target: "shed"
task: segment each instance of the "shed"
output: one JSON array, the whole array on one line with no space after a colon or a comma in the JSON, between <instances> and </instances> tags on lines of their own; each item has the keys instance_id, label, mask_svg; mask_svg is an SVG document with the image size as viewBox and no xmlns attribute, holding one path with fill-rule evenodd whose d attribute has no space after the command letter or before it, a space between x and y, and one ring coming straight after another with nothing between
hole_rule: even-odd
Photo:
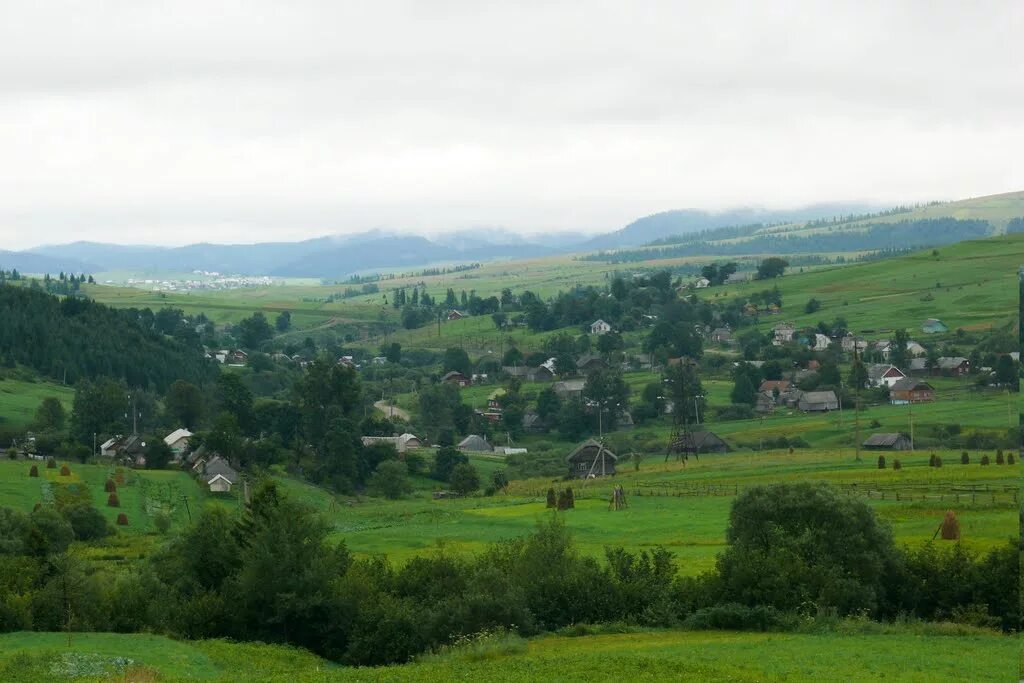
<instances>
[{"instance_id":1,"label":"shed","mask_svg":"<svg viewBox=\"0 0 1024 683\"><path fill-rule=\"evenodd\" d=\"M586 478L590 476L601 476L614 475L617 456L595 439L590 439L578 445L567 457L570 475L579 478Z\"/></svg>"},{"instance_id":2,"label":"shed","mask_svg":"<svg viewBox=\"0 0 1024 683\"><path fill-rule=\"evenodd\" d=\"M230 492L233 484L234 483L223 475L217 474L208 481L209 491L219 493Z\"/></svg>"},{"instance_id":3,"label":"shed","mask_svg":"<svg viewBox=\"0 0 1024 683\"><path fill-rule=\"evenodd\" d=\"M838 409L839 405L839 401L834 391L814 391L812 392L804 392L799 399L797 406L799 410L806 412L824 412Z\"/></svg>"},{"instance_id":4,"label":"shed","mask_svg":"<svg viewBox=\"0 0 1024 683\"><path fill-rule=\"evenodd\" d=\"M878 433L872 435L861 444L865 449L872 450L911 450L911 441L907 436L897 433Z\"/></svg>"}]
</instances>

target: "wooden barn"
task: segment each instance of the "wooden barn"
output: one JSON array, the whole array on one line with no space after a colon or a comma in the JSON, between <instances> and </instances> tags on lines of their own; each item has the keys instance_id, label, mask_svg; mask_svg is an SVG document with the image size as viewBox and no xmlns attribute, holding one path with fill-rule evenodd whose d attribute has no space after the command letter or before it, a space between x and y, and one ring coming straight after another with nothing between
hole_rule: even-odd
<instances>
[{"instance_id":1,"label":"wooden barn","mask_svg":"<svg viewBox=\"0 0 1024 683\"><path fill-rule=\"evenodd\" d=\"M681 436L673 446L673 452L706 453L728 453L729 447L725 441L712 432L708 431L696 431L687 436Z\"/></svg>"},{"instance_id":2,"label":"wooden barn","mask_svg":"<svg viewBox=\"0 0 1024 683\"><path fill-rule=\"evenodd\" d=\"M908 436L897 433L878 433L871 436L861 444L866 450L892 450L903 451L911 449L911 442Z\"/></svg>"},{"instance_id":3,"label":"wooden barn","mask_svg":"<svg viewBox=\"0 0 1024 683\"><path fill-rule=\"evenodd\" d=\"M599 442L593 439L589 439L578 446L567 456L570 476L581 478L587 478L591 476L607 476L615 474L615 465L617 461L617 456Z\"/></svg>"}]
</instances>

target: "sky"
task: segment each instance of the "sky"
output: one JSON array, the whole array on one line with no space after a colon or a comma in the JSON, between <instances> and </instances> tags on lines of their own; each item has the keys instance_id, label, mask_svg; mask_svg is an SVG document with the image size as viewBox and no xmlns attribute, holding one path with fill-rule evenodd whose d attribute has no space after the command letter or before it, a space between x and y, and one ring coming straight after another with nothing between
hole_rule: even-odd
<instances>
[{"instance_id":1,"label":"sky","mask_svg":"<svg viewBox=\"0 0 1024 683\"><path fill-rule=\"evenodd\" d=\"M426 233L493 225L540 236L556 230L608 231L646 214L674 208L794 207L831 200L883 204L954 199L1024 189L1024 57L1024 2L603 2L475 1L375 2L37 1L0 7L0 248L15 249L80 240L162 244L254 242L356 232L373 228Z\"/></svg>"}]
</instances>

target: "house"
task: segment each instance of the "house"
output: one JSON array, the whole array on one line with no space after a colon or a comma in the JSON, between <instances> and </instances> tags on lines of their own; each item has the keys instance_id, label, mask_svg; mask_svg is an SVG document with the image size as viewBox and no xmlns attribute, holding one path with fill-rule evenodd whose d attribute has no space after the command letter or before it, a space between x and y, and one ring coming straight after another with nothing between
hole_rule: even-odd
<instances>
[{"instance_id":1,"label":"house","mask_svg":"<svg viewBox=\"0 0 1024 683\"><path fill-rule=\"evenodd\" d=\"M756 400L755 408L755 412L760 413L770 413L776 406L776 399L773 394L759 393Z\"/></svg>"},{"instance_id":2,"label":"house","mask_svg":"<svg viewBox=\"0 0 1024 683\"><path fill-rule=\"evenodd\" d=\"M758 391L765 394L770 394L774 395L777 391L779 395L787 392L790 390L791 384L788 380L764 380L759 387Z\"/></svg>"},{"instance_id":3,"label":"house","mask_svg":"<svg viewBox=\"0 0 1024 683\"><path fill-rule=\"evenodd\" d=\"M693 283L694 288L705 288L709 287L711 283L709 279L704 277L698 277Z\"/></svg>"},{"instance_id":4,"label":"house","mask_svg":"<svg viewBox=\"0 0 1024 683\"><path fill-rule=\"evenodd\" d=\"M867 383L869 387L879 387L883 386L890 388L897 382L902 379L906 378L906 374L891 364L872 364L867 369L868 378Z\"/></svg>"},{"instance_id":5,"label":"house","mask_svg":"<svg viewBox=\"0 0 1024 683\"><path fill-rule=\"evenodd\" d=\"M248 356L246 352L242 350L233 350L227 357L227 363L235 365L243 365L248 361Z\"/></svg>"},{"instance_id":6,"label":"house","mask_svg":"<svg viewBox=\"0 0 1024 683\"><path fill-rule=\"evenodd\" d=\"M940 320L933 318L928 318L922 325L922 331L926 334L935 334L944 333L949 331L948 327Z\"/></svg>"},{"instance_id":7,"label":"house","mask_svg":"<svg viewBox=\"0 0 1024 683\"><path fill-rule=\"evenodd\" d=\"M461 319L467 316L465 314L457 310L452 309L448 312L447 316L447 320L452 321Z\"/></svg>"},{"instance_id":8,"label":"house","mask_svg":"<svg viewBox=\"0 0 1024 683\"><path fill-rule=\"evenodd\" d=\"M617 456L602 444L594 439L589 439L576 447L566 458L570 476L584 478L614 475Z\"/></svg>"},{"instance_id":9,"label":"house","mask_svg":"<svg viewBox=\"0 0 1024 683\"><path fill-rule=\"evenodd\" d=\"M773 328L773 345L778 346L787 343L792 342L796 331L796 327L789 323L783 323Z\"/></svg>"},{"instance_id":10,"label":"house","mask_svg":"<svg viewBox=\"0 0 1024 683\"><path fill-rule=\"evenodd\" d=\"M379 356L371 358L371 365L384 365L389 362L386 356Z\"/></svg>"},{"instance_id":11,"label":"house","mask_svg":"<svg viewBox=\"0 0 1024 683\"><path fill-rule=\"evenodd\" d=\"M909 356L913 358L922 357L927 355L927 349L917 342L912 340L906 343L906 349Z\"/></svg>"},{"instance_id":12,"label":"house","mask_svg":"<svg viewBox=\"0 0 1024 683\"><path fill-rule=\"evenodd\" d=\"M237 484L240 478L238 471L231 467L227 460L218 455L216 455L202 465L203 478L208 484L214 476L220 475L224 477L233 484Z\"/></svg>"},{"instance_id":13,"label":"house","mask_svg":"<svg viewBox=\"0 0 1024 683\"><path fill-rule=\"evenodd\" d=\"M385 436L363 436L361 440L364 446L368 446L379 443L389 444L393 445L398 453L405 453L408 449L422 448L424 444L418 437L410 433L405 433L399 436L383 437Z\"/></svg>"},{"instance_id":14,"label":"house","mask_svg":"<svg viewBox=\"0 0 1024 683\"><path fill-rule=\"evenodd\" d=\"M732 339L732 334L730 328L726 326L727 327L720 327L713 330L710 337L712 343L723 344L729 343Z\"/></svg>"},{"instance_id":15,"label":"house","mask_svg":"<svg viewBox=\"0 0 1024 683\"><path fill-rule=\"evenodd\" d=\"M724 453L728 452L729 448L725 441L712 432L708 431L697 431L687 435L682 435L672 446L672 452L703 453Z\"/></svg>"},{"instance_id":16,"label":"house","mask_svg":"<svg viewBox=\"0 0 1024 683\"><path fill-rule=\"evenodd\" d=\"M869 345L868 341L860 337L855 336L851 334L848 334L840 341L843 352L847 353L851 353L855 351L862 352L868 349Z\"/></svg>"},{"instance_id":17,"label":"house","mask_svg":"<svg viewBox=\"0 0 1024 683\"><path fill-rule=\"evenodd\" d=\"M814 336L814 340L813 351L825 351L831 346L832 340L826 335L817 332Z\"/></svg>"},{"instance_id":18,"label":"house","mask_svg":"<svg viewBox=\"0 0 1024 683\"><path fill-rule=\"evenodd\" d=\"M936 370L938 374L950 376L964 376L970 373L970 362L967 358L961 357L940 357L936 366L933 370L933 375Z\"/></svg>"},{"instance_id":19,"label":"house","mask_svg":"<svg viewBox=\"0 0 1024 683\"><path fill-rule=\"evenodd\" d=\"M576 363L577 369L585 374L589 374L589 373L606 367L606 362L601 356L592 354L586 354L578 359Z\"/></svg>"},{"instance_id":20,"label":"house","mask_svg":"<svg viewBox=\"0 0 1024 683\"><path fill-rule=\"evenodd\" d=\"M522 426L525 431L533 433L543 432L544 426L540 419L539 415L535 412L529 411L531 412L525 412L522 419Z\"/></svg>"},{"instance_id":21,"label":"house","mask_svg":"<svg viewBox=\"0 0 1024 683\"><path fill-rule=\"evenodd\" d=\"M590 325L591 334L598 335L602 335L611 332L612 328L608 323L600 319L598 319Z\"/></svg>"},{"instance_id":22,"label":"house","mask_svg":"<svg viewBox=\"0 0 1024 683\"><path fill-rule=\"evenodd\" d=\"M585 379L572 379L555 382L553 388L557 395L561 398L567 398L581 396L585 385Z\"/></svg>"},{"instance_id":23,"label":"house","mask_svg":"<svg viewBox=\"0 0 1024 683\"><path fill-rule=\"evenodd\" d=\"M935 391L933 387L924 381L913 379L908 377L900 380L893 384L890 388L890 400L892 404L903 405L910 403L930 402L934 400Z\"/></svg>"},{"instance_id":24,"label":"house","mask_svg":"<svg viewBox=\"0 0 1024 683\"><path fill-rule=\"evenodd\" d=\"M897 433L878 433L872 435L862 443L862 447L868 450L896 450L903 451L911 449L911 441L907 436Z\"/></svg>"},{"instance_id":25,"label":"house","mask_svg":"<svg viewBox=\"0 0 1024 683\"><path fill-rule=\"evenodd\" d=\"M102 443L100 447L100 455L108 457L118 457L140 459L145 450L146 444L139 436L135 435L122 436L118 435ZM144 457L139 463L144 465Z\"/></svg>"},{"instance_id":26,"label":"house","mask_svg":"<svg viewBox=\"0 0 1024 683\"><path fill-rule=\"evenodd\" d=\"M441 382L454 384L460 387L465 387L470 385L470 380L463 374L457 371L450 371L441 378Z\"/></svg>"},{"instance_id":27,"label":"house","mask_svg":"<svg viewBox=\"0 0 1024 683\"><path fill-rule=\"evenodd\" d=\"M193 435L189 430L181 428L174 431L164 438L164 442L168 445L176 457L180 457L188 448L189 440Z\"/></svg>"},{"instance_id":28,"label":"house","mask_svg":"<svg viewBox=\"0 0 1024 683\"><path fill-rule=\"evenodd\" d=\"M485 438L478 435L469 435L457 445L458 450L462 451L477 452L493 452L492 446L487 442Z\"/></svg>"},{"instance_id":29,"label":"house","mask_svg":"<svg viewBox=\"0 0 1024 683\"><path fill-rule=\"evenodd\" d=\"M282 362L291 363L293 359L286 354L281 352L276 352L270 357L276 362Z\"/></svg>"},{"instance_id":30,"label":"house","mask_svg":"<svg viewBox=\"0 0 1024 683\"><path fill-rule=\"evenodd\" d=\"M526 374L526 378L528 381L539 382L548 382L553 381L555 376L552 370L545 365L541 365L535 368L528 368Z\"/></svg>"},{"instance_id":31,"label":"house","mask_svg":"<svg viewBox=\"0 0 1024 683\"><path fill-rule=\"evenodd\" d=\"M117 450L121 443L122 437L116 436L107 440L100 445L100 455L106 457L113 457L117 455Z\"/></svg>"},{"instance_id":32,"label":"house","mask_svg":"<svg viewBox=\"0 0 1024 683\"><path fill-rule=\"evenodd\" d=\"M526 366L502 366L502 371L507 377L512 378L526 379L528 374L529 368Z\"/></svg>"},{"instance_id":33,"label":"house","mask_svg":"<svg viewBox=\"0 0 1024 683\"><path fill-rule=\"evenodd\" d=\"M797 403L798 409L804 412L824 412L839 409L839 402L837 396L833 391L814 391L812 392L804 392L800 397Z\"/></svg>"},{"instance_id":34,"label":"house","mask_svg":"<svg viewBox=\"0 0 1024 683\"><path fill-rule=\"evenodd\" d=\"M219 493L223 493L230 492L233 484L233 482L223 475L217 474L207 482L209 487L210 492Z\"/></svg>"},{"instance_id":35,"label":"house","mask_svg":"<svg viewBox=\"0 0 1024 683\"><path fill-rule=\"evenodd\" d=\"M355 368L356 366L353 356L349 355L346 355L339 358L337 364L340 365L351 368Z\"/></svg>"},{"instance_id":36,"label":"house","mask_svg":"<svg viewBox=\"0 0 1024 683\"><path fill-rule=\"evenodd\" d=\"M739 284L747 282L750 276L746 273L732 273L725 279L724 284L728 285Z\"/></svg>"}]
</instances>

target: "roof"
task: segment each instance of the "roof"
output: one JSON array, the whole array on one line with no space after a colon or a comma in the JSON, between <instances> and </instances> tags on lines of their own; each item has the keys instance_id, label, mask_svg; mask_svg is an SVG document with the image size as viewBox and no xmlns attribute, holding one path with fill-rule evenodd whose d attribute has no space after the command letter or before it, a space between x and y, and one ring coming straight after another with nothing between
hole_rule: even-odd
<instances>
[{"instance_id":1,"label":"roof","mask_svg":"<svg viewBox=\"0 0 1024 683\"><path fill-rule=\"evenodd\" d=\"M412 440L420 441L419 437L413 434L409 433L404 433L397 438L398 444L404 447Z\"/></svg>"},{"instance_id":2,"label":"roof","mask_svg":"<svg viewBox=\"0 0 1024 683\"><path fill-rule=\"evenodd\" d=\"M904 438L900 433L879 433L872 435L862 443L863 446L894 446L902 438Z\"/></svg>"},{"instance_id":3,"label":"roof","mask_svg":"<svg viewBox=\"0 0 1024 683\"><path fill-rule=\"evenodd\" d=\"M593 354L587 354L580 357L576 362L577 367L581 368L593 362L599 362L603 364L605 362L601 356Z\"/></svg>"},{"instance_id":4,"label":"roof","mask_svg":"<svg viewBox=\"0 0 1024 683\"><path fill-rule=\"evenodd\" d=\"M692 443L691 448L698 451L705 446L711 444L725 444L724 440L713 432L707 431L697 431L690 434L690 439ZM687 439L682 436L672 445L677 448L685 446Z\"/></svg>"},{"instance_id":5,"label":"roof","mask_svg":"<svg viewBox=\"0 0 1024 683\"><path fill-rule=\"evenodd\" d=\"M810 392L804 392L799 400L803 403L822 403L839 402L834 391L812 391Z\"/></svg>"},{"instance_id":6,"label":"roof","mask_svg":"<svg viewBox=\"0 0 1024 683\"><path fill-rule=\"evenodd\" d=\"M912 371L918 371L926 369L927 362L927 358L912 358L910 362L909 366Z\"/></svg>"},{"instance_id":7,"label":"roof","mask_svg":"<svg viewBox=\"0 0 1024 683\"><path fill-rule=\"evenodd\" d=\"M223 475L221 474L217 474L210 478L207 482L208 485L212 485L215 481L220 480L226 481L229 485L233 485L235 483Z\"/></svg>"},{"instance_id":8,"label":"roof","mask_svg":"<svg viewBox=\"0 0 1024 683\"><path fill-rule=\"evenodd\" d=\"M441 379L442 382L457 378L465 379L465 375L462 373L454 370L445 374Z\"/></svg>"},{"instance_id":9,"label":"roof","mask_svg":"<svg viewBox=\"0 0 1024 683\"><path fill-rule=\"evenodd\" d=\"M938 367L941 369L953 369L959 367L964 364L968 363L968 359L963 357L940 357L938 360Z\"/></svg>"},{"instance_id":10,"label":"roof","mask_svg":"<svg viewBox=\"0 0 1024 683\"><path fill-rule=\"evenodd\" d=\"M569 463L577 456L589 449L597 448L601 450L614 461L617 461L617 456L610 450L598 441L594 439L588 439L576 447L567 455L566 459Z\"/></svg>"},{"instance_id":11,"label":"roof","mask_svg":"<svg viewBox=\"0 0 1024 683\"><path fill-rule=\"evenodd\" d=\"M486 439L478 435L469 435L458 444L458 449L463 450L488 452L493 450L492 446L488 443Z\"/></svg>"},{"instance_id":12,"label":"roof","mask_svg":"<svg viewBox=\"0 0 1024 683\"><path fill-rule=\"evenodd\" d=\"M592 327L600 325L610 325L606 322L602 320L604 319L598 319L592 323L591 326Z\"/></svg>"},{"instance_id":13,"label":"roof","mask_svg":"<svg viewBox=\"0 0 1024 683\"><path fill-rule=\"evenodd\" d=\"M893 365L889 364L873 364L868 367L867 372L869 378L876 381L886 377L892 370L902 375L905 374Z\"/></svg>"},{"instance_id":14,"label":"roof","mask_svg":"<svg viewBox=\"0 0 1024 683\"><path fill-rule=\"evenodd\" d=\"M553 387L556 392L562 391L563 392L568 392L583 391L587 381L583 379L570 379L556 382Z\"/></svg>"},{"instance_id":15,"label":"roof","mask_svg":"<svg viewBox=\"0 0 1024 683\"><path fill-rule=\"evenodd\" d=\"M204 467L204 475L212 477L218 474L222 475L233 484L237 483L239 475L237 471L231 467L229 463L220 456L215 456L208 461Z\"/></svg>"},{"instance_id":16,"label":"roof","mask_svg":"<svg viewBox=\"0 0 1024 683\"><path fill-rule=\"evenodd\" d=\"M891 391L935 390L934 388L926 382L912 378L904 378L892 384Z\"/></svg>"},{"instance_id":17,"label":"roof","mask_svg":"<svg viewBox=\"0 0 1024 683\"><path fill-rule=\"evenodd\" d=\"M183 438L188 438L194 435L189 430L181 428L174 431L163 439L168 446L172 445Z\"/></svg>"},{"instance_id":18,"label":"roof","mask_svg":"<svg viewBox=\"0 0 1024 683\"><path fill-rule=\"evenodd\" d=\"M761 383L758 391L765 392L771 392L777 389L781 392L787 391L790 387L791 383L787 380L766 380Z\"/></svg>"},{"instance_id":19,"label":"roof","mask_svg":"<svg viewBox=\"0 0 1024 683\"><path fill-rule=\"evenodd\" d=\"M112 437L106 441L100 446L101 450L106 450L110 448L114 445L119 441L119 437Z\"/></svg>"}]
</instances>

